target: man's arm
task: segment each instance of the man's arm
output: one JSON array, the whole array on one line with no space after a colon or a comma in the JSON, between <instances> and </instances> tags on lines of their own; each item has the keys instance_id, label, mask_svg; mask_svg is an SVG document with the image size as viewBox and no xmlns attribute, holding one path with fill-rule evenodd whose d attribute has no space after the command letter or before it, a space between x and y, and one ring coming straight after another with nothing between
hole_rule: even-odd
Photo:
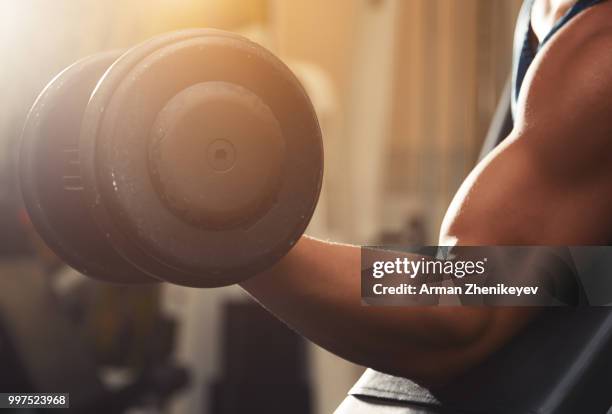
<instances>
[{"instance_id":1,"label":"man's arm","mask_svg":"<svg viewBox=\"0 0 612 414\"><path fill-rule=\"evenodd\" d=\"M522 109L512 134L474 169L461 187L449 208L440 233L440 243L446 245L560 245L607 244L612 234L612 76L612 30L595 30L586 24L569 24L538 56L527 75L519 105ZM360 300L360 251L358 247L333 244L304 237L278 265L244 283L243 287L267 308L306 337L344 358L389 373L407 377L429 386L440 385L491 354L526 324L535 310L527 308L464 307L390 308L362 307Z\"/></svg>"},{"instance_id":2,"label":"man's arm","mask_svg":"<svg viewBox=\"0 0 612 414\"><path fill-rule=\"evenodd\" d=\"M360 263L360 247L340 245L303 237L287 257L271 270L245 282L241 285L264 306L310 340L348 360L392 374L408 377L425 385L436 385L480 360L482 354L497 347L525 323L526 318L517 318L498 308L480 308L428 307L424 308L376 307L361 306ZM527 308L515 310L522 315L528 312Z\"/></svg>"}]
</instances>

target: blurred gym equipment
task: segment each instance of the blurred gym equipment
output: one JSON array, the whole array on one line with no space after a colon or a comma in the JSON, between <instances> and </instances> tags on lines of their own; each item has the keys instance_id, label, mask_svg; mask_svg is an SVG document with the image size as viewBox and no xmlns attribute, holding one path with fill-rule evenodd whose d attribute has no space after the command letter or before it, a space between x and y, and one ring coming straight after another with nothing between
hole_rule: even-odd
<instances>
[{"instance_id":1,"label":"blurred gym equipment","mask_svg":"<svg viewBox=\"0 0 612 414\"><path fill-rule=\"evenodd\" d=\"M239 414L247 412L273 414L307 414L311 412L310 389L307 380L305 361L305 340L252 300L247 302L230 302L224 308L224 331L221 340L223 376L211 385L211 412L217 414Z\"/></svg>"},{"instance_id":2,"label":"blurred gym equipment","mask_svg":"<svg viewBox=\"0 0 612 414\"><path fill-rule=\"evenodd\" d=\"M237 283L265 269L283 257L302 234L312 216L321 187L323 156L320 130L312 105L296 78L284 64L265 49L237 35L216 30L196 29L165 34L143 43L126 52L108 52L79 61L56 76L41 93L31 109L22 136L20 159L20 181L26 208L38 232L57 255L80 272L107 281L126 283L164 281L195 287L213 287Z\"/></svg>"},{"instance_id":3,"label":"blurred gym equipment","mask_svg":"<svg viewBox=\"0 0 612 414\"><path fill-rule=\"evenodd\" d=\"M155 407L162 407L169 398L188 384L188 372L171 361L168 350L160 350L159 345L164 342L163 328L150 333L156 336L155 349L136 343L140 359L149 360L130 371L135 375L129 376L119 383L105 380L101 372L109 364L116 367L136 364L116 360L101 361L89 340L79 333L80 325L63 308L59 299L49 287L50 276L42 273L36 261L24 259L13 259L0 262L0 329L0 362L3 368L0 374L0 388L4 392L70 392L70 412L88 414L120 413L135 407L148 407L152 413ZM104 334L104 324L98 323L95 327L90 324L84 324L83 328L100 328ZM119 334L105 341L116 342L121 339ZM112 316L113 311L107 309L106 316ZM167 322L160 319L161 325Z\"/></svg>"}]
</instances>

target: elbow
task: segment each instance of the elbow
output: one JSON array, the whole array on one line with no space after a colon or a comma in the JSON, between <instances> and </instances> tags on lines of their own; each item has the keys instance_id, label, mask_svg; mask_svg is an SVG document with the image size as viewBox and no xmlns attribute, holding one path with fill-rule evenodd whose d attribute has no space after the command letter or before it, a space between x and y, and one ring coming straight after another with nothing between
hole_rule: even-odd
<instances>
[{"instance_id":1,"label":"elbow","mask_svg":"<svg viewBox=\"0 0 612 414\"><path fill-rule=\"evenodd\" d=\"M438 320L438 326L432 329L432 336L426 345L412 346L401 346L394 349L378 370L391 374L411 379L420 385L430 389L442 388L484 360L504 343L503 335L498 334L499 326L496 326L497 313L494 308L442 308L440 311L446 314Z\"/></svg>"},{"instance_id":2,"label":"elbow","mask_svg":"<svg viewBox=\"0 0 612 414\"><path fill-rule=\"evenodd\" d=\"M447 327L446 334L439 337L439 341L429 347L423 347L410 357L404 352L402 357L398 350L395 359L403 362L396 366L397 370L394 374L408 378L429 389L441 388L447 386L459 377L491 357L524 327L531 320L534 313L533 309L527 308L497 308L480 307L476 308L451 308L451 312L457 312L453 317L461 319L452 321Z\"/></svg>"}]
</instances>

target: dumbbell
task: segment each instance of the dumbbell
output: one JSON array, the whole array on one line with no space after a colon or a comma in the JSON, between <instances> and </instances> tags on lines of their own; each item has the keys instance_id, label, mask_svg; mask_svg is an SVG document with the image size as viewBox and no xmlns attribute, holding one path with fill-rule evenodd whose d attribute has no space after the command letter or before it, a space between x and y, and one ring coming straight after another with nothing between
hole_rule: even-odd
<instances>
[{"instance_id":1,"label":"dumbbell","mask_svg":"<svg viewBox=\"0 0 612 414\"><path fill-rule=\"evenodd\" d=\"M280 60L262 47L236 34L210 29L196 29L170 33L148 40L125 52L111 51L80 60L57 75L39 95L28 114L21 139L19 172L22 195L33 225L52 250L64 261L82 273L106 281L122 283L165 281L193 287L216 287L240 282L272 266L290 250L304 231L314 211L321 187L323 160L321 133L313 106L298 80Z\"/></svg>"}]
</instances>

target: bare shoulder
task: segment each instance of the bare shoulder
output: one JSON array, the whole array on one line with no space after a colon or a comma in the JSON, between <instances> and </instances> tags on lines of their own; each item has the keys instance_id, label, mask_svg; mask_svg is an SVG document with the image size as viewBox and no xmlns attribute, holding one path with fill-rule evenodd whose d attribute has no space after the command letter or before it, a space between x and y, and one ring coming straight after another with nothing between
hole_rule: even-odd
<instances>
[{"instance_id":1,"label":"bare shoulder","mask_svg":"<svg viewBox=\"0 0 612 414\"><path fill-rule=\"evenodd\" d=\"M526 75L517 106L517 129L527 130L533 147L544 157L548 155L553 162L575 163L577 167L611 160L602 158L603 153L612 154L612 0L597 5L581 13L557 33L538 54ZM551 151L552 143L555 149Z\"/></svg>"},{"instance_id":2,"label":"bare shoulder","mask_svg":"<svg viewBox=\"0 0 612 414\"><path fill-rule=\"evenodd\" d=\"M575 104L581 102L587 103L592 99L600 99L602 104L612 104L612 95L606 94L612 86L612 1L607 1L592 7L580 14L558 31L538 54L525 78L519 103L524 111L549 109L558 110L571 109L576 110Z\"/></svg>"}]
</instances>

